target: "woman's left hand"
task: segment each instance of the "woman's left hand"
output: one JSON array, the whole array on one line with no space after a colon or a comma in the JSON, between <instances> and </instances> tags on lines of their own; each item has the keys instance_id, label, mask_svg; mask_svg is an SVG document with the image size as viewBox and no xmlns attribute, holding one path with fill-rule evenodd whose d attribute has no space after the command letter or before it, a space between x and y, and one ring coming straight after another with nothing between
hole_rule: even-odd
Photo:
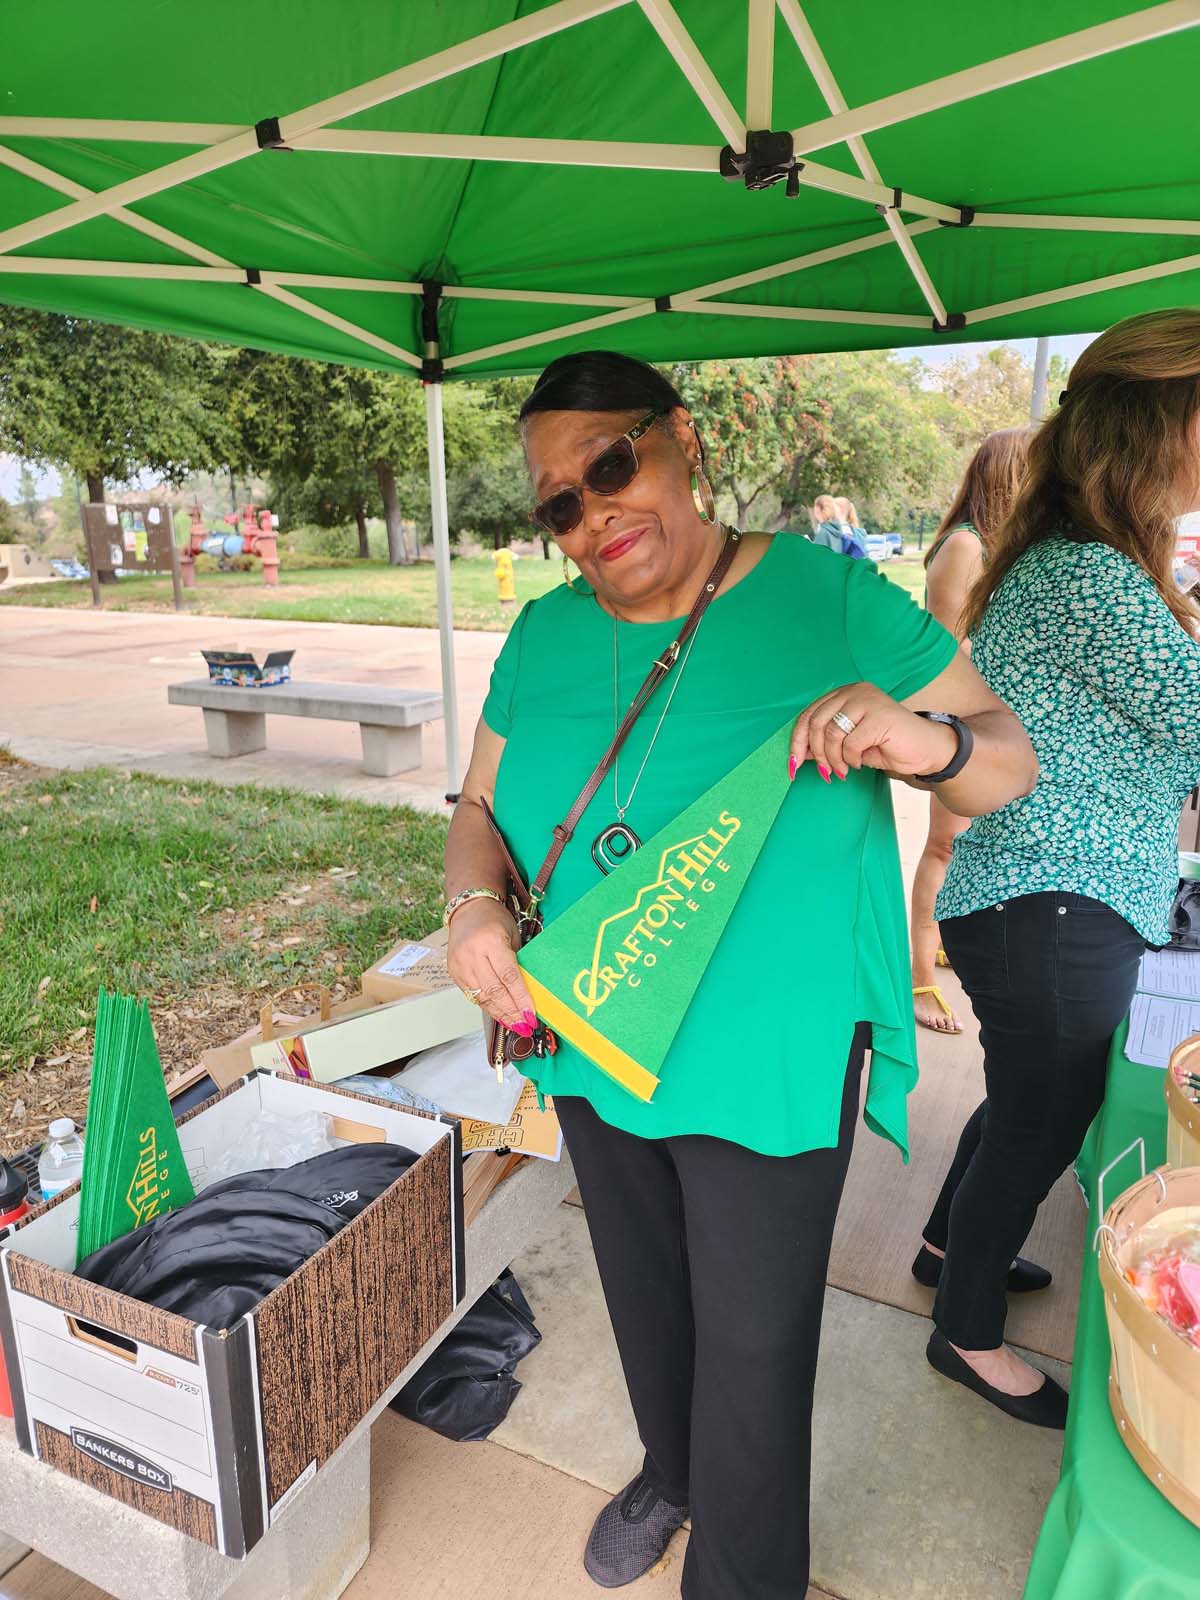
<instances>
[{"instance_id":1,"label":"woman's left hand","mask_svg":"<svg viewBox=\"0 0 1200 1600\"><path fill-rule=\"evenodd\" d=\"M956 753L958 741L952 729L919 716L869 682L859 682L837 688L812 703L797 719L791 741L791 770L793 777L804 761L812 758L827 783L831 772L843 780L850 769L869 767L896 777L920 776L939 772L948 765ZM832 720L837 713L855 725L850 733Z\"/></svg>"}]
</instances>

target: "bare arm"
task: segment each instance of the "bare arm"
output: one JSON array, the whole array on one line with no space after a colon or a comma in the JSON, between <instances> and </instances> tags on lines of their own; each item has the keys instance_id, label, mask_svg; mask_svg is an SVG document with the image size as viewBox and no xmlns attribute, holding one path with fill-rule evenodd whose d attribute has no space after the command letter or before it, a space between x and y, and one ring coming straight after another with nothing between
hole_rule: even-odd
<instances>
[{"instance_id":1,"label":"bare arm","mask_svg":"<svg viewBox=\"0 0 1200 1600\"><path fill-rule=\"evenodd\" d=\"M982 551L978 538L967 529L958 529L946 538L927 571L927 610L962 642L962 618L968 593L983 573Z\"/></svg>"},{"instance_id":2,"label":"bare arm","mask_svg":"<svg viewBox=\"0 0 1200 1600\"><path fill-rule=\"evenodd\" d=\"M985 815L1032 791L1037 779L1037 761L1026 732L1017 717L994 695L965 654L960 652L943 671L917 693L898 703L873 684L862 682L844 686L814 702L799 718L793 734L792 755L797 767L810 757L841 780L851 768L871 767L921 790L920 775L940 771L951 762L958 746L954 730L915 715L920 710L952 712L970 727L975 743L972 755L956 778L933 788L946 809L963 816ZM831 719L838 711L855 724L853 733L844 733Z\"/></svg>"},{"instance_id":3,"label":"bare arm","mask_svg":"<svg viewBox=\"0 0 1200 1600\"><path fill-rule=\"evenodd\" d=\"M488 897L465 902L451 918L447 957L450 974L461 989L478 993L480 1008L516 1031L529 1034L536 1020L531 1000L514 956L518 945L516 921L509 910ZM471 761L450 826L445 855L445 881L448 900L467 888L487 888L504 895L507 877L503 856L484 816L479 800L493 804L496 779L506 742L481 720L478 724Z\"/></svg>"}]
</instances>

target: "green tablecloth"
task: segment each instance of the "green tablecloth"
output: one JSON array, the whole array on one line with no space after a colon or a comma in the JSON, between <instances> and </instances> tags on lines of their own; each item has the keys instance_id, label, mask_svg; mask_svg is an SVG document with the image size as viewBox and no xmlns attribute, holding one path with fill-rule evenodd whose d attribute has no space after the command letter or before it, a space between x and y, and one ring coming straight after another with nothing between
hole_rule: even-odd
<instances>
[{"instance_id":1,"label":"green tablecloth","mask_svg":"<svg viewBox=\"0 0 1200 1600\"><path fill-rule=\"evenodd\" d=\"M1024 1593L1024 1600L1196 1600L1200 1593L1200 1531L1175 1510L1146 1479L1123 1444L1112 1419L1107 1394L1110 1350L1101 1291L1091 1243L1100 1220L1095 1185L1099 1173L1137 1137L1145 1138L1147 1169L1165 1161L1166 1112L1162 1071L1131 1062L1123 1052L1127 1029L1123 1026L1112 1044L1105 1107L1090 1132L1076 1168L1089 1198L1088 1251L1080 1303L1062 1477L1048 1508ZM1105 1182L1106 1203L1139 1177L1139 1156L1133 1151Z\"/></svg>"}]
</instances>

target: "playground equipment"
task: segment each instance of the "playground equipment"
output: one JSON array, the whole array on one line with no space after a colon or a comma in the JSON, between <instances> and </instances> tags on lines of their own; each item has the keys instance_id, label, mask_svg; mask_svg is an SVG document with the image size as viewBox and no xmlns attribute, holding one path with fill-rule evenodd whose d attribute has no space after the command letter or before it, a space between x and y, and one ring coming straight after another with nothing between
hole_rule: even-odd
<instances>
[{"instance_id":1,"label":"playground equipment","mask_svg":"<svg viewBox=\"0 0 1200 1600\"><path fill-rule=\"evenodd\" d=\"M191 525L187 541L179 553L184 587L195 587L195 556L202 553L211 555L224 570L230 558L242 555L258 556L262 560L264 584L277 587L279 580L279 565L275 519L270 510L247 504L238 512L228 513L223 520L237 531L228 533L212 532L205 525L198 503L190 511Z\"/></svg>"}]
</instances>

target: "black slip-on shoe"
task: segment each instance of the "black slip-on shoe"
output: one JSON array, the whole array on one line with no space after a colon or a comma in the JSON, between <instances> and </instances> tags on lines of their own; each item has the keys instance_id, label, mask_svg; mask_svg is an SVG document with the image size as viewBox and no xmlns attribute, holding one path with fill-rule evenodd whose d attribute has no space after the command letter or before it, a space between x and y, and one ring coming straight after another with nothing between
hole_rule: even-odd
<instances>
[{"instance_id":1,"label":"black slip-on shoe","mask_svg":"<svg viewBox=\"0 0 1200 1600\"><path fill-rule=\"evenodd\" d=\"M1063 1430L1066 1424L1069 1397L1067 1392L1047 1374L1040 1389L1028 1395L1011 1395L988 1384L955 1350L940 1330L935 1329L928 1342L926 1353L929 1364L942 1375L972 1391L1015 1419L1050 1429Z\"/></svg>"},{"instance_id":2,"label":"black slip-on shoe","mask_svg":"<svg viewBox=\"0 0 1200 1600\"><path fill-rule=\"evenodd\" d=\"M1052 1274L1040 1265L1019 1257L1011 1265L1007 1280L1007 1292L1012 1293L1028 1293L1043 1290L1052 1284ZM936 1289L939 1284L944 1258L938 1256L926 1246L922 1246L912 1264L912 1276L926 1288Z\"/></svg>"},{"instance_id":3,"label":"black slip-on shoe","mask_svg":"<svg viewBox=\"0 0 1200 1600\"><path fill-rule=\"evenodd\" d=\"M686 1519L687 1510L663 1499L643 1475L639 1473L601 1512L594 1523L584 1554L585 1569L594 1582L605 1588L616 1588L632 1583L651 1569L661 1558L674 1534Z\"/></svg>"}]
</instances>

